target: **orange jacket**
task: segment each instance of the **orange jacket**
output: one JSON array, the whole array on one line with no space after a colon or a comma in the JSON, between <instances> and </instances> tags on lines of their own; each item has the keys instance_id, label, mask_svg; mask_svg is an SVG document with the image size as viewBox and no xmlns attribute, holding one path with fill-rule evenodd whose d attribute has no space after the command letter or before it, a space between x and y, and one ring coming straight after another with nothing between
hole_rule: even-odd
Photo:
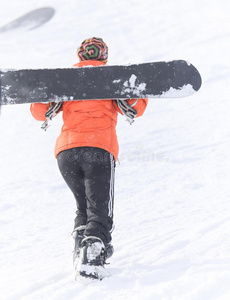
<instances>
[{"instance_id":1,"label":"orange jacket","mask_svg":"<svg viewBox=\"0 0 230 300\"><path fill-rule=\"evenodd\" d=\"M86 146L102 148L111 153L117 161L118 152L119 150L116 132L116 128L118 112L121 113L114 100L94 100L88 101L84 100L82 101L73 101L63 102L62 110L63 112L63 124L60 135L57 139L55 147L55 158L61 151L73 148ZM30 109L32 114L35 119L41 121L45 121L45 114L50 104L38 103L32 103ZM134 107L137 111L137 116L141 116L146 108L148 100L146 99L139 99ZM88 65L98 66L103 64L101 61L87 60L86 61L82 61L74 66L80 67ZM132 104L137 99L130 99L128 103Z\"/></svg>"}]
</instances>

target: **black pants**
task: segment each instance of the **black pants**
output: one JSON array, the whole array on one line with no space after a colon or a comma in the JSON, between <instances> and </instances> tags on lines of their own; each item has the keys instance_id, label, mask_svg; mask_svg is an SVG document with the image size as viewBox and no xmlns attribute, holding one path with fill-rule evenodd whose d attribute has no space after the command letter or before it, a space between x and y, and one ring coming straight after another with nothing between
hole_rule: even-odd
<instances>
[{"instance_id":1,"label":"black pants","mask_svg":"<svg viewBox=\"0 0 230 300\"><path fill-rule=\"evenodd\" d=\"M113 226L113 212L114 190L114 179L115 163L112 154L102 149L93 147L81 147L59 152L57 159L59 168L62 175L67 184L73 193L76 200L77 208L75 222L75 228L86 224L85 236L95 236L100 238L105 244L111 242L111 233Z\"/></svg>"}]
</instances>

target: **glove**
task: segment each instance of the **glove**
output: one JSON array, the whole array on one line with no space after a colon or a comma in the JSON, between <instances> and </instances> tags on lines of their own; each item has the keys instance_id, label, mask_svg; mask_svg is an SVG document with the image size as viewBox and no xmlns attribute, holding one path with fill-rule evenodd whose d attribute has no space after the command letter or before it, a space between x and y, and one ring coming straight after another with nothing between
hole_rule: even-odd
<instances>
[{"instance_id":1,"label":"glove","mask_svg":"<svg viewBox=\"0 0 230 300\"><path fill-rule=\"evenodd\" d=\"M62 107L63 103L61 102L53 102L51 103L49 108L45 114L46 119L44 123L41 125L41 129L45 130L46 131L50 125L48 124L50 120L51 121L53 117L55 117Z\"/></svg>"},{"instance_id":2,"label":"glove","mask_svg":"<svg viewBox=\"0 0 230 300\"><path fill-rule=\"evenodd\" d=\"M47 119L52 120L53 117L55 117L62 107L63 103L61 102L52 102L50 105L50 106L45 115Z\"/></svg>"},{"instance_id":3,"label":"glove","mask_svg":"<svg viewBox=\"0 0 230 300\"><path fill-rule=\"evenodd\" d=\"M134 119L137 114L137 111L132 107L136 104L137 100L131 105L128 104L127 100L123 100L117 99L116 102L118 107L126 118L130 125L134 122Z\"/></svg>"}]
</instances>

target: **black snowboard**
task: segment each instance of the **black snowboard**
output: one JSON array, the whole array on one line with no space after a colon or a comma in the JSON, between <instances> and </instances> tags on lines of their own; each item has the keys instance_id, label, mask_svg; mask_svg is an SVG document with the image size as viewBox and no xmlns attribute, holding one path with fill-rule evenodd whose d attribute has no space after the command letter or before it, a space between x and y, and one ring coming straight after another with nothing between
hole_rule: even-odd
<instances>
[{"instance_id":1,"label":"black snowboard","mask_svg":"<svg viewBox=\"0 0 230 300\"><path fill-rule=\"evenodd\" d=\"M49 21L53 16L55 12L54 8L49 7L46 7L42 8L36 9L24 15L4 26L0 28L0 33L2 33L18 29L32 30L38 27L39 27Z\"/></svg>"},{"instance_id":2,"label":"black snowboard","mask_svg":"<svg viewBox=\"0 0 230 300\"><path fill-rule=\"evenodd\" d=\"M157 62L123 66L113 66L91 67L60 69L15 70L1 71L1 104L11 104L41 102L82 100L107 99L147 98L174 98L190 96L201 88L201 78L199 73L193 65L183 60L177 60L169 62Z\"/></svg>"}]
</instances>

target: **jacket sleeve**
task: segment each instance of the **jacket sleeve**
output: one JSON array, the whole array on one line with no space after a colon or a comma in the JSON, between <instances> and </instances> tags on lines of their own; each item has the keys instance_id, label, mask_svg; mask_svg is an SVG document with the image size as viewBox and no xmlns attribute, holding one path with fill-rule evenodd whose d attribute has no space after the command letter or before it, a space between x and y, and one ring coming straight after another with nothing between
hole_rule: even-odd
<instances>
[{"instance_id":1,"label":"jacket sleeve","mask_svg":"<svg viewBox=\"0 0 230 300\"><path fill-rule=\"evenodd\" d=\"M45 121L46 119L45 114L49 108L50 107L50 103L45 104L43 103L32 103L30 106L30 110L33 117L38 121Z\"/></svg>"},{"instance_id":2,"label":"jacket sleeve","mask_svg":"<svg viewBox=\"0 0 230 300\"><path fill-rule=\"evenodd\" d=\"M138 117L142 116L146 108L148 103L148 99L141 98L139 99L132 99L128 100L129 105L131 105L135 103L136 101L136 103L133 107L137 112L136 118L137 117Z\"/></svg>"},{"instance_id":3,"label":"jacket sleeve","mask_svg":"<svg viewBox=\"0 0 230 300\"><path fill-rule=\"evenodd\" d=\"M131 99L127 100L128 104L131 105L135 103L136 104L132 107L137 111L137 113L136 117L142 116L146 108L148 103L148 99L142 98L138 99ZM114 105L116 106L116 110L121 114L122 114L121 110L118 107L116 103Z\"/></svg>"}]
</instances>

